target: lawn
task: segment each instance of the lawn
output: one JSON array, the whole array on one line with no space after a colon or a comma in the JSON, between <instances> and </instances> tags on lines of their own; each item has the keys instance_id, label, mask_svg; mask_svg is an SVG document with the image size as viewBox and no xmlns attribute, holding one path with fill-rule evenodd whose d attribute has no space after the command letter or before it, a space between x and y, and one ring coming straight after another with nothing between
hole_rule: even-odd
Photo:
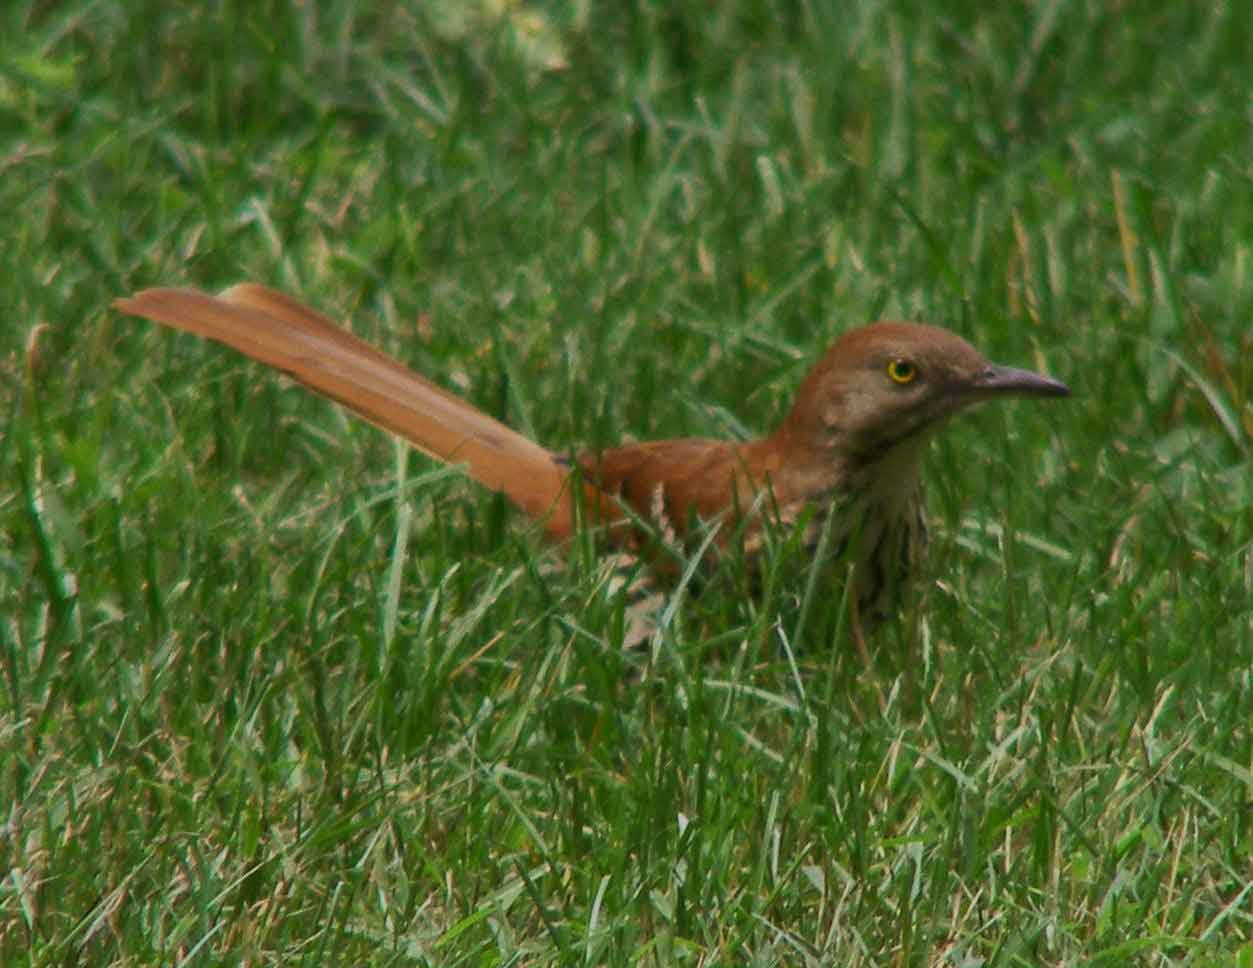
<instances>
[{"instance_id":1,"label":"lawn","mask_svg":"<svg viewBox=\"0 0 1253 968\"><path fill-rule=\"evenodd\" d=\"M825 3L820 0L476 0L169 3L11 0L0 11L0 956L1 964L1253 966L1253 5L1230 2ZM957 330L998 361L1043 370L1071 384L1069 400L1012 402L961 417L928 453L932 557L917 594L872 636L869 669L849 643L840 569L816 569L780 534L762 574L671 586L644 644L628 650L629 599L590 537L552 548L500 499L238 355L115 312L110 300L154 283L217 289L249 277L290 291L550 447L575 450L656 436L749 436L777 422L808 365L843 329L879 317L927 320Z\"/></svg>"}]
</instances>

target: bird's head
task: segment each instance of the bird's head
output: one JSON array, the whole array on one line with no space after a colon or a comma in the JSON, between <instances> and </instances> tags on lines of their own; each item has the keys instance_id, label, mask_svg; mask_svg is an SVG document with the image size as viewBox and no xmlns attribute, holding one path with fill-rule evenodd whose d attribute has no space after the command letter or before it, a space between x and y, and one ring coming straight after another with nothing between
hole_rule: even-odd
<instances>
[{"instance_id":1,"label":"bird's head","mask_svg":"<svg viewBox=\"0 0 1253 968\"><path fill-rule=\"evenodd\" d=\"M783 429L819 450L835 452L845 459L866 462L888 455L904 442L922 440L954 413L987 400L1014 396L1059 397L1069 394L1066 384L1034 372L991 363L978 351L959 336L938 327L902 322L878 322L846 332L829 349L803 382Z\"/></svg>"}]
</instances>

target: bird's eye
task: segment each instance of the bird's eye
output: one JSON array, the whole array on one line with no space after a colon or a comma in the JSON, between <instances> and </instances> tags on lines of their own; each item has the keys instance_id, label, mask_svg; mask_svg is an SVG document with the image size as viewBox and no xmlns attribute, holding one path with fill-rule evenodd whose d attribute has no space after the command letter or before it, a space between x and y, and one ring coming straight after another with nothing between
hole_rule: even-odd
<instances>
[{"instance_id":1,"label":"bird's eye","mask_svg":"<svg viewBox=\"0 0 1253 968\"><path fill-rule=\"evenodd\" d=\"M918 369L912 362L902 359L892 359L887 365L887 374L892 381L899 385L906 385L912 383L918 376Z\"/></svg>"}]
</instances>

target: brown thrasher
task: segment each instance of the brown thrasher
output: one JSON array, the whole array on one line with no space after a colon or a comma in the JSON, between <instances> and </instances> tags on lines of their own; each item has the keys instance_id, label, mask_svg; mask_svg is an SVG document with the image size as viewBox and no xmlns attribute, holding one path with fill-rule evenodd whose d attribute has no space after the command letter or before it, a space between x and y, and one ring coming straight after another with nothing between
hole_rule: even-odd
<instances>
[{"instance_id":1,"label":"brown thrasher","mask_svg":"<svg viewBox=\"0 0 1253 968\"><path fill-rule=\"evenodd\" d=\"M849 555L854 567L853 633L865 658L860 615L882 615L891 590L924 553L926 535L920 473L921 455L931 434L953 413L989 399L1010 396L1060 397L1069 394L1065 384L1034 372L992 364L962 338L937 327L901 322L878 322L844 333L804 379L790 411L772 435L746 443L690 438L635 443L571 460L528 439L377 350L288 295L247 282L215 296L189 289L153 288L114 303L121 310L225 344L284 373L404 439L434 458L464 466L472 478L507 497L558 540L573 534L579 503L615 545L636 551L656 540L681 541L695 522L739 524L715 535L723 541L735 531L747 553L759 547L765 521L788 525L806 519L806 541L816 544L827 527L826 547Z\"/></svg>"}]
</instances>

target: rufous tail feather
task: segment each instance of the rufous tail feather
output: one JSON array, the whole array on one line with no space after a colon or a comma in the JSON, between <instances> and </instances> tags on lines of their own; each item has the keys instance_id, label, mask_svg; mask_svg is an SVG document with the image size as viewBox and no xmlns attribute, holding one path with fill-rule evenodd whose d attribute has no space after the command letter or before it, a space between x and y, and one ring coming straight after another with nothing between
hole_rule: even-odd
<instances>
[{"instance_id":1,"label":"rufous tail feather","mask_svg":"<svg viewBox=\"0 0 1253 968\"><path fill-rule=\"evenodd\" d=\"M223 344L283 372L314 391L337 401L364 418L396 434L434 458L465 467L470 477L491 489L503 493L522 510L539 520L550 535L559 539L571 535L575 522L569 470L556 455L394 360L291 297L253 282L236 285L217 296L191 289L152 288L114 302L119 310Z\"/></svg>"}]
</instances>

